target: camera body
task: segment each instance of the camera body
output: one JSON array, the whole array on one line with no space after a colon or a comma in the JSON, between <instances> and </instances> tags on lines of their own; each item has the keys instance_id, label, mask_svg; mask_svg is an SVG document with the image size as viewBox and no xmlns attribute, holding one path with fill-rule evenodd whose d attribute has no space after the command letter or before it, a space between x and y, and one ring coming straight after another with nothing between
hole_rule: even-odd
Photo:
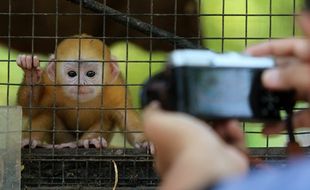
<instances>
[{"instance_id":1,"label":"camera body","mask_svg":"<svg viewBox=\"0 0 310 190\"><path fill-rule=\"evenodd\" d=\"M206 120L219 120L235 118L245 121L272 121L281 120L280 110L293 110L295 103L293 91L270 91L263 87L261 77L264 70L275 67L275 62L272 58L266 57L253 57L236 53L219 54L206 50L176 50L170 54L165 70L149 79L142 90L141 96L142 108L154 100L160 101L162 107L167 110L184 112Z\"/></svg>"}]
</instances>

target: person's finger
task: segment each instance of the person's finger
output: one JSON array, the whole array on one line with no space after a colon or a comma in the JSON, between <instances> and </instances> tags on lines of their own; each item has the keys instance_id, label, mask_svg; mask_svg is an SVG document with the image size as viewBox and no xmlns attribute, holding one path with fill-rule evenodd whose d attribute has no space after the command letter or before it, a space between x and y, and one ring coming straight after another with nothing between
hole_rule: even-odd
<instances>
[{"instance_id":1,"label":"person's finger","mask_svg":"<svg viewBox=\"0 0 310 190\"><path fill-rule=\"evenodd\" d=\"M305 37L310 38L310 15L309 11L304 11L300 14L302 15L298 17L297 20L300 27L304 34L304 36L307 36Z\"/></svg>"},{"instance_id":2,"label":"person's finger","mask_svg":"<svg viewBox=\"0 0 310 190\"><path fill-rule=\"evenodd\" d=\"M295 113L293 117L293 124L295 128L310 128L310 110L308 109L301 111Z\"/></svg>"},{"instance_id":3,"label":"person's finger","mask_svg":"<svg viewBox=\"0 0 310 190\"><path fill-rule=\"evenodd\" d=\"M284 67L290 64L292 64L301 63L300 59L296 58L297 57L287 56L282 56L278 57L275 57L276 66L279 67Z\"/></svg>"},{"instance_id":4,"label":"person's finger","mask_svg":"<svg viewBox=\"0 0 310 190\"><path fill-rule=\"evenodd\" d=\"M286 81L290 79L287 79L286 73L282 72L284 71L278 68L276 68L274 69L268 70L263 73L262 78L263 83L265 87L274 90L286 90L292 88Z\"/></svg>"},{"instance_id":5,"label":"person's finger","mask_svg":"<svg viewBox=\"0 0 310 190\"><path fill-rule=\"evenodd\" d=\"M310 110L308 109L305 110L297 112L295 112L292 119L294 128L310 128ZM285 122L276 122L272 123L268 123L264 124L264 127L262 131L264 135L271 135L278 134L286 129Z\"/></svg>"},{"instance_id":6,"label":"person's finger","mask_svg":"<svg viewBox=\"0 0 310 190\"><path fill-rule=\"evenodd\" d=\"M240 122L239 122L236 120L231 120L226 123L227 136L228 136L235 142L239 142L244 140L244 136L240 126Z\"/></svg>"},{"instance_id":7,"label":"person's finger","mask_svg":"<svg viewBox=\"0 0 310 190\"><path fill-rule=\"evenodd\" d=\"M224 141L233 146L239 149L243 152L246 151L246 148L244 140L244 135L242 130L240 126L240 122L236 120L226 120L228 121L216 122L214 124L214 129Z\"/></svg>"},{"instance_id":8,"label":"person's finger","mask_svg":"<svg viewBox=\"0 0 310 190\"><path fill-rule=\"evenodd\" d=\"M264 135L271 135L278 134L285 130L285 123L283 122L271 122L273 123L268 123L264 124L263 130L262 131Z\"/></svg>"},{"instance_id":9,"label":"person's finger","mask_svg":"<svg viewBox=\"0 0 310 190\"><path fill-rule=\"evenodd\" d=\"M248 47L245 52L248 54L255 56L265 56L269 55L276 56L294 56L300 59L305 60L310 60L310 44L308 40L302 39L296 39L292 38L294 39L287 39L275 40Z\"/></svg>"},{"instance_id":10,"label":"person's finger","mask_svg":"<svg viewBox=\"0 0 310 190\"><path fill-rule=\"evenodd\" d=\"M230 145L232 145L243 152L247 152L247 148L245 144L245 141L244 134L241 128L240 123L239 121L235 120L231 120L227 125L227 136L231 138L232 142L231 142L232 144Z\"/></svg>"},{"instance_id":11,"label":"person's finger","mask_svg":"<svg viewBox=\"0 0 310 190\"><path fill-rule=\"evenodd\" d=\"M268 70L263 73L262 79L263 85L267 88L271 90L290 90L294 89L297 93L298 98L300 98L303 100L309 99L308 98L310 90L309 88L310 84L310 66L306 64L291 64L284 67L277 68L269 70Z\"/></svg>"}]
</instances>

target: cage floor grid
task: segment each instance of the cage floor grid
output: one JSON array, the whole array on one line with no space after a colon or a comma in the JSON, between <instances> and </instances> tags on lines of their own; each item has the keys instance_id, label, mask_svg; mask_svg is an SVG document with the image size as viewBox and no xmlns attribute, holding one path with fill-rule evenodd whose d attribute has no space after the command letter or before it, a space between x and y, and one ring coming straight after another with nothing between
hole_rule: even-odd
<instances>
[{"instance_id":1,"label":"cage floor grid","mask_svg":"<svg viewBox=\"0 0 310 190\"><path fill-rule=\"evenodd\" d=\"M99 187L105 187L111 189L116 182L118 188L125 188L145 189L150 187L154 187L158 184L159 180L153 169L153 159L145 150L127 149L108 149L104 150L90 149L65 149L59 150L37 149L32 150L24 149L22 152L22 162L23 166L22 177L22 187L25 189L50 189L53 187L61 187L64 189L95 189ZM117 177L117 183L115 180Z\"/></svg>"},{"instance_id":2,"label":"cage floor grid","mask_svg":"<svg viewBox=\"0 0 310 190\"><path fill-rule=\"evenodd\" d=\"M83 190L111 189L114 185L117 177L117 189L123 190L132 189L155 189L159 182L158 177L153 169L153 158L145 150L129 149L108 149L104 150L92 149L64 149L60 150L38 149L22 149L22 162L23 166L22 177L22 188L32 190L51 190L55 189L70 190L74 190L78 189ZM286 153L285 148L251 148L250 152L253 157L258 157L264 160L266 164L282 167L286 167ZM307 156L310 156L310 149L308 146L305 150Z\"/></svg>"}]
</instances>

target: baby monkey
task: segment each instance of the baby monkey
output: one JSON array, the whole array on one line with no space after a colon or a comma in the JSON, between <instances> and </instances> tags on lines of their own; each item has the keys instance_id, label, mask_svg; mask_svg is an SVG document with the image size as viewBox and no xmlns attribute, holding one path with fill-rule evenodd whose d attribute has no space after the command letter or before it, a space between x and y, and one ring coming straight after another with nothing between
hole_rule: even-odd
<instances>
[{"instance_id":1,"label":"baby monkey","mask_svg":"<svg viewBox=\"0 0 310 190\"><path fill-rule=\"evenodd\" d=\"M55 54L51 55L46 68L42 69L40 66L40 62L37 56L23 55L18 56L17 61L18 66L22 68L25 73L23 83L18 92L18 104L23 106L23 112L24 116L32 119L24 127L22 147L29 146L32 148L39 146L49 148L51 147L62 148L68 147L73 148L78 146L88 148L92 146L99 148L107 147L112 137L111 132L117 125L124 133L129 142L136 147L146 147L147 143L144 136L141 121L137 112L131 109L124 110L127 108L132 108L132 103L130 97L124 86L124 81L119 69L117 62L112 57L109 49L103 42L86 35L82 35L80 40L78 36L73 39L65 39L57 47Z\"/></svg>"}]
</instances>

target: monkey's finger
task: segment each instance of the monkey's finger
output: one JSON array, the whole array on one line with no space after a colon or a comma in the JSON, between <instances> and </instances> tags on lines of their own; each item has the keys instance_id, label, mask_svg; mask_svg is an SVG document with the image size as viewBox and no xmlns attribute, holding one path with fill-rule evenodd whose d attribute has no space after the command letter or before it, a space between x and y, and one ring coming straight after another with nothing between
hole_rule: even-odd
<instances>
[{"instance_id":1,"label":"monkey's finger","mask_svg":"<svg viewBox=\"0 0 310 190\"><path fill-rule=\"evenodd\" d=\"M33 65L36 69L37 68L41 65L40 64L39 60L37 56L34 56L33 59Z\"/></svg>"},{"instance_id":2,"label":"monkey's finger","mask_svg":"<svg viewBox=\"0 0 310 190\"><path fill-rule=\"evenodd\" d=\"M33 77L36 77L36 82L39 83L41 79L42 73L43 75L43 70L40 69L40 67L37 67L35 72L35 76Z\"/></svg>"},{"instance_id":3,"label":"monkey's finger","mask_svg":"<svg viewBox=\"0 0 310 190\"><path fill-rule=\"evenodd\" d=\"M51 144L41 143L43 144L39 144L36 146L48 149L56 148L55 147L53 144Z\"/></svg>"},{"instance_id":4,"label":"monkey's finger","mask_svg":"<svg viewBox=\"0 0 310 190\"><path fill-rule=\"evenodd\" d=\"M26 57L26 61L27 69L29 69L29 70L33 68L33 63L32 56L31 55L27 55Z\"/></svg>"},{"instance_id":5,"label":"monkey's finger","mask_svg":"<svg viewBox=\"0 0 310 190\"><path fill-rule=\"evenodd\" d=\"M84 139L83 141L82 139L82 143L85 149L86 147L88 150L90 142L88 139Z\"/></svg>"},{"instance_id":6,"label":"monkey's finger","mask_svg":"<svg viewBox=\"0 0 310 190\"><path fill-rule=\"evenodd\" d=\"M30 145L31 148L33 149L37 147L37 146L41 144L41 142L37 140L33 140L35 139L31 140Z\"/></svg>"},{"instance_id":7,"label":"monkey's finger","mask_svg":"<svg viewBox=\"0 0 310 190\"><path fill-rule=\"evenodd\" d=\"M21 143L21 147L23 148L29 145L30 141L30 139L23 139Z\"/></svg>"},{"instance_id":8,"label":"monkey's finger","mask_svg":"<svg viewBox=\"0 0 310 190\"><path fill-rule=\"evenodd\" d=\"M42 70L38 67L36 71L38 76L42 76L43 72L43 70Z\"/></svg>"},{"instance_id":9,"label":"monkey's finger","mask_svg":"<svg viewBox=\"0 0 310 190\"><path fill-rule=\"evenodd\" d=\"M17 65L20 67L21 67L21 55L18 55L18 56L16 60Z\"/></svg>"},{"instance_id":10,"label":"monkey's finger","mask_svg":"<svg viewBox=\"0 0 310 190\"><path fill-rule=\"evenodd\" d=\"M22 142L22 148L26 148L24 147L28 146L32 149L36 148L37 146L41 146L42 143L40 143L42 142L34 139L30 140L31 139L23 139Z\"/></svg>"},{"instance_id":11,"label":"monkey's finger","mask_svg":"<svg viewBox=\"0 0 310 190\"><path fill-rule=\"evenodd\" d=\"M149 146L150 148L149 147L151 155L155 155L156 153L156 149L153 143L151 141Z\"/></svg>"},{"instance_id":12,"label":"monkey's finger","mask_svg":"<svg viewBox=\"0 0 310 190\"><path fill-rule=\"evenodd\" d=\"M134 147L140 149L145 149L149 150L149 151L152 155L154 150L152 150L153 148L153 146L151 142L144 141L144 142L135 143Z\"/></svg>"},{"instance_id":13,"label":"monkey's finger","mask_svg":"<svg viewBox=\"0 0 310 190\"><path fill-rule=\"evenodd\" d=\"M89 144L91 144L95 146L95 148L106 148L107 146L107 141L102 137L97 137L99 138L91 139L90 140Z\"/></svg>"},{"instance_id":14,"label":"monkey's finger","mask_svg":"<svg viewBox=\"0 0 310 190\"><path fill-rule=\"evenodd\" d=\"M47 149L51 149L56 148L56 145L50 144L45 144L45 143L40 146Z\"/></svg>"},{"instance_id":15,"label":"monkey's finger","mask_svg":"<svg viewBox=\"0 0 310 190\"><path fill-rule=\"evenodd\" d=\"M20 59L21 61L21 65L23 69L27 69L26 59L26 55L24 53L23 56L22 54Z\"/></svg>"},{"instance_id":16,"label":"monkey's finger","mask_svg":"<svg viewBox=\"0 0 310 190\"><path fill-rule=\"evenodd\" d=\"M57 149L70 148L77 148L78 146L76 142L71 142L67 143L63 143L58 145L55 145L56 150Z\"/></svg>"}]
</instances>

